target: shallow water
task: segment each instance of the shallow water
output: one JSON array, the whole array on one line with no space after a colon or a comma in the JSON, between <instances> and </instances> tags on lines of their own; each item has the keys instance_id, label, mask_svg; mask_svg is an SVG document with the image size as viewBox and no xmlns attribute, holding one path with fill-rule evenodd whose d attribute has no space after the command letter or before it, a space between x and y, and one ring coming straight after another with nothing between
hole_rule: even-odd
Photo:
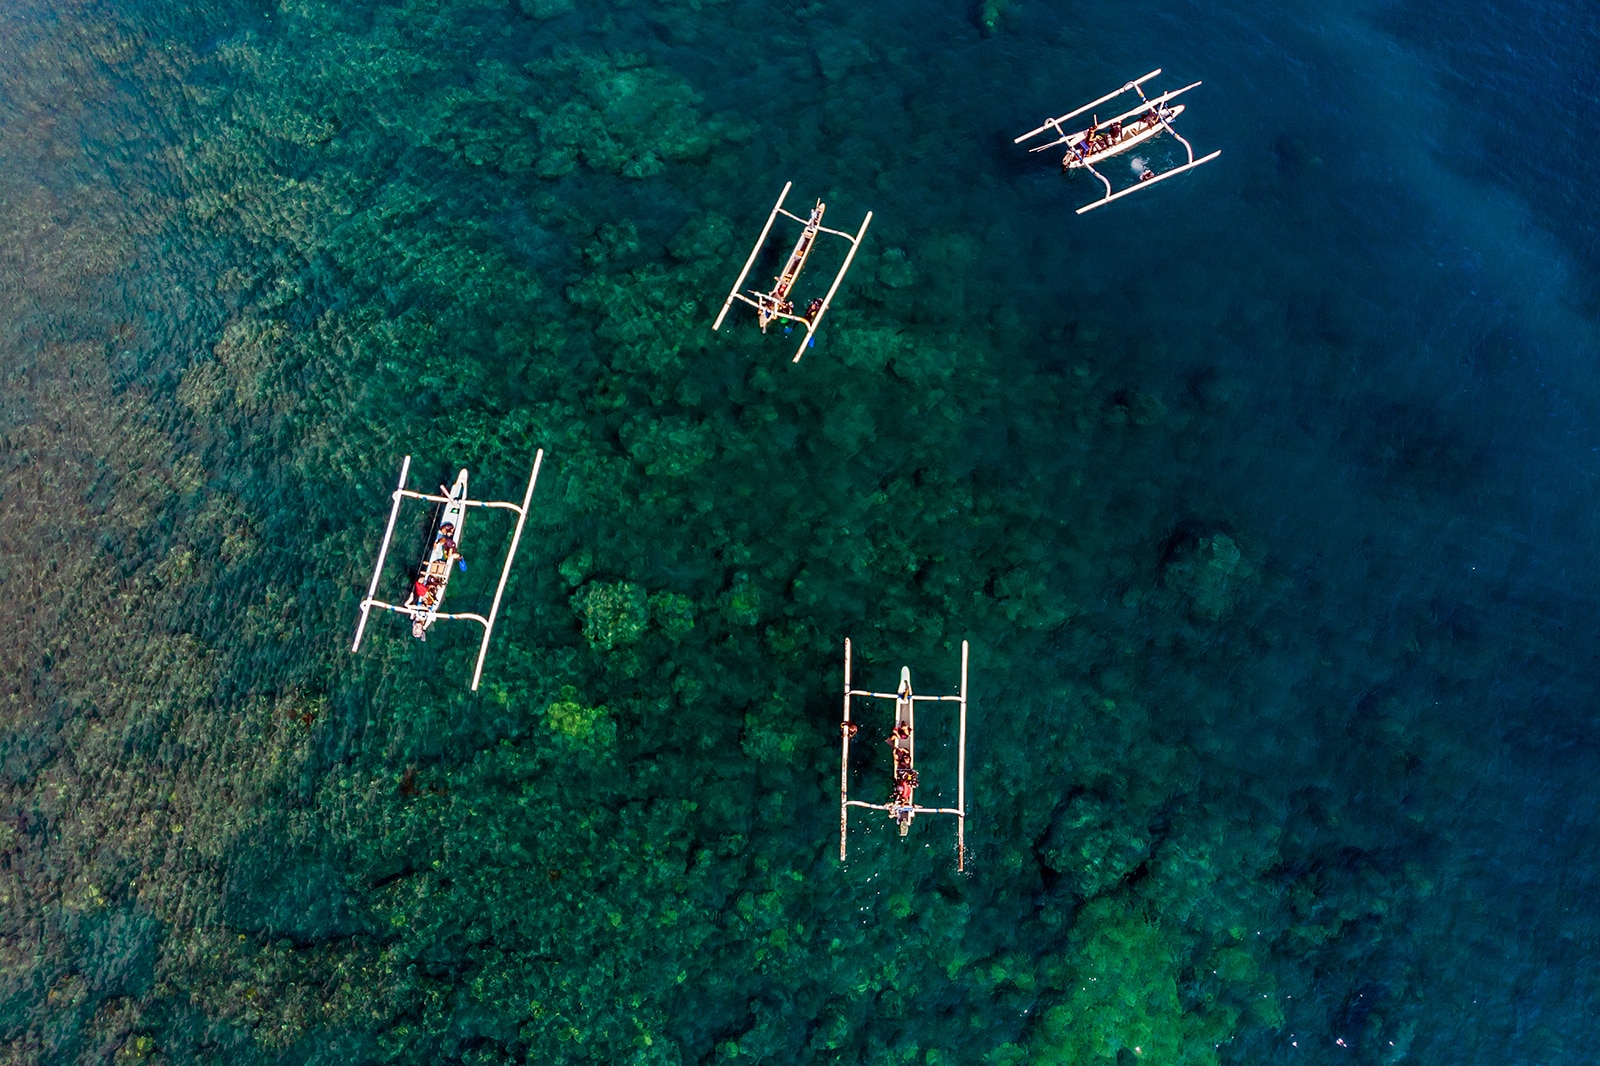
<instances>
[{"instance_id":1,"label":"shallow water","mask_svg":"<svg viewBox=\"0 0 1600 1066\"><path fill-rule=\"evenodd\" d=\"M9 1061L1016 1063L1582 1061L1594 1010L1594 731L1596 227L1580 138L1509 152L1530 113L1576 128L1596 82L1597 18L1585 9L1353 3L1322 9L1169 4L1141 13L1030 2L955 7L744 4L108 5L25 1L0 14L0 434L10 627L0 751L0 1043ZM423 488L468 465L475 493L513 499L538 447L547 458L478 695L465 692L477 642L467 628L410 642L400 619L374 618L359 656L347 645L402 455ZM962 638L972 641L966 873L957 874L949 820L919 819L907 839L858 811L842 866L835 818L841 641L849 635L863 683L954 692ZM1080 218L1094 187L1009 144L1016 133L1159 65L1163 88L1202 78L1179 128L1217 163ZM713 336L716 307L783 182L844 229L875 213L860 256L806 359L743 320ZM488 604L511 521L474 515L449 602L462 611ZM928 712L917 745L926 798L954 802L953 720ZM400 597L428 515L404 514L383 586ZM852 795L884 799L876 718L867 720ZM840 259L835 245L806 272L804 299Z\"/></svg>"}]
</instances>

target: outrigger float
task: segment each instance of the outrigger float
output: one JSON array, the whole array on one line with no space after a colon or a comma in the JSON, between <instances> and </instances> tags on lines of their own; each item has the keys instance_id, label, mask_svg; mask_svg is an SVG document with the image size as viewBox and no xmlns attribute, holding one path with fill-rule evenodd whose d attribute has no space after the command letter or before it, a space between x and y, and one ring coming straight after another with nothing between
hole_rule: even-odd
<instances>
[{"instance_id":1,"label":"outrigger float","mask_svg":"<svg viewBox=\"0 0 1600 1066\"><path fill-rule=\"evenodd\" d=\"M899 686L895 692L878 692L851 688L852 648L850 640L846 638L844 646L844 681L841 766L841 809L840 862L847 858L848 813L851 806L884 811L897 823L900 836L907 836L912 821L917 814L947 814L957 819L957 869L964 870L964 825L966 816L964 798L966 721L967 713L968 642L963 640L961 650L961 681L958 696L917 695L913 692L909 667L902 667ZM959 704L957 804L954 808L920 806L915 801L915 791L919 784L915 761L915 739L914 709L917 702L955 702ZM849 798L849 769L850 741L859 728L851 717L853 698L868 698L894 701L894 726L887 740L891 753L891 794L888 803L876 804Z\"/></svg>"},{"instance_id":2,"label":"outrigger float","mask_svg":"<svg viewBox=\"0 0 1600 1066\"><path fill-rule=\"evenodd\" d=\"M1197 159L1190 142L1177 133L1171 122L1186 109L1183 104L1168 106L1174 98L1202 84L1198 81L1151 99L1147 98L1141 85L1162 73L1159 68L1067 114L1047 120L1043 125L1014 139L1016 145L1052 130L1057 136L1055 140L1029 148L1029 152L1041 152L1060 145L1067 146L1062 162L1063 173L1083 169L1094 175L1106 188L1103 196L1077 209L1076 214L1081 214L1217 158L1221 154L1219 150ZM1161 172L1154 171L1147 165L1139 165L1137 183L1113 192L1113 183L1093 165L1130 150L1160 134L1164 129L1185 147L1188 159L1186 163ZM1138 93L1139 105L1103 123L1094 115L1088 127L1069 133L1061 124L1130 91Z\"/></svg>"},{"instance_id":3,"label":"outrigger float","mask_svg":"<svg viewBox=\"0 0 1600 1066\"><path fill-rule=\"evenodd\" d=\"M733 302L739 300L756 308L759 324L764 334L772 321L781 320L801 326L806 330L792 361L797 363L801 360L852 262L872 218L872 212L868 211L855 235L821 226L826 204L818 198L808 218L803 218L784 209L782 205L793 185L789 181L784 187L739 275L713 324L713 331L719 330ZM794 285L814 248L819 234L828 234L842 238L850 244L850 249L825 296L811 300L802 316L795 314L791 294ZM766 241L776 217L780 215L802 224L803 229L772 289L766 293L752 288L748 294L739 291Z\"/></svg>"},{"instance_id":4,"label":"outrigger float","mask_svg":"<svg viewBox=\"0 0 1600 1066\"><path fill-rule=\"evenodd\" d=\"M361 602L361 613L352 650L358 652L371 608L379 608L407 615L411 619L413 637L425 641L428 629L438 620L465 620L479 623L484 629L470 688L477 691L491 635L522 532L544 453L538 450L521 506L506 501L480 501L467 498L468 470L461 469L452 487L441 486L437 496L406 488L411 457L404 458L397 489L392 493L392 508L367 596ZM511 542L487 618L477 613L447 613L440 610L454 563L462 558L459 551L468 507L496 508L516 512L517 519ZM427 501L440 505L429 532L428 546L418 567L409 595L400 606L374 598L402 502L407 498Z\"/></svg>"}]
</instances>

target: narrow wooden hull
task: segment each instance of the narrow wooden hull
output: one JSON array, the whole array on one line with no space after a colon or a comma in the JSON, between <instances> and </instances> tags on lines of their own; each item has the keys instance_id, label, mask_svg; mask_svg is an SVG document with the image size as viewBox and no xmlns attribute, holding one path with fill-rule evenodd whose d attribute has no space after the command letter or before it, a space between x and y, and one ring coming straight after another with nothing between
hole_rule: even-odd
<instances>
[{"instance_id":1,"label":"narrow wooden hull","mask_svg":"<svg viewBox=\"0 0 1600 1066\"><path fill-rule=\"evenodd\" d=\"M1078 169L1096 164L1110 157L1124 153L1158 136L1165 128L1160 121L1151 122L1141 119L1124 125L1122 135L1116 142L1094 151L1085 156L1079 155L1076 148L1083 144L1088 134L1087 128L1069 137L1067 152L1063 159L1063 167L1067 170ZM1164 113L1169 123L1183 112L1185 106L1181 104L1172 107Z\"/></svg>"},{"instance_id":2,"label":"narrow wooden hull","mask_svg":"<svg viewBox=\"0 0 1600 1066\"><path fill-rule=\"evenodd\" d=\"M429 548L418 569L417 580L436 581L429 598L418 600L414 591L405 603L411 611L413 637L426 640L426 631L431 627L440 611L456 557L445 545L446 535L456 545L460 545L466 510L468 471L463 468L448 493L449 501L441 506L436 522L430 532Z\"/></svg>"},{"instance_id":3,"label":"narrow wooden hull","mask_svg":"<svg viewBox=\"0 0 1600 1066\"><path fill-rule=\"evenodd\" d=\"M914 817L914 787L906 789L903 801L900 797L900 750L906 751L905 770L914 772L914 701L908 667L903 667L895 707L895 741L891 753L894 765L894 779L889 813L897 822L900 835L905 836ZM903 728L904 736L899 735Z\"/></svg>"},{"instance_id":4,"label":"narrow wooden hull","mask_svg":"<svg viewBox=\"0 0 1600 1066\"><path fill-rule=\"evenodd\" d=\"M813 248L826 205L818 200L781 273L775 280L776 284L769 293L752 293L758 304L759 325L763 331L781 314L792 314L792 308L789 296Z\"/></svg>"}]
</instances>

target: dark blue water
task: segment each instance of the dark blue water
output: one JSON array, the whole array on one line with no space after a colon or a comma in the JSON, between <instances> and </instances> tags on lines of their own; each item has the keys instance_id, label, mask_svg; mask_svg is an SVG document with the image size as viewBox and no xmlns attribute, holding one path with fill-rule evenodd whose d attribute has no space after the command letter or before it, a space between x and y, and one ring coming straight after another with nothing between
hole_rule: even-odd
<instances>
[{"instance_id":1,"label":"dark blue water","mask_svg":"<svg viewBox=\"0 0 1600 1066\"><path fill-rule=\"evenodd\" d=\"M1595 647L1597 227L1584 117L1596 94L1600 17L1587 8L1378 4L1328 8L835 5L482 3L172 7L24 2L0 12L0 499L9 626L0 717L0 1038L6 1061L1160 1063L1584 1062L1593 1026ZM402 454L422 486L470 465L475 491L510 499L539 446L548 456L480 694L465 693L476 639L442 630L421 646L380 618L359 657L347 645ZM838 653L850 636L861 681L884 689L908 663L921 692L953 691L962 638L973 642L967 872L955 873L951 826L920 819L907 840L862 812L837 863ZM1079 218L1098 186L1011 146L1011 137L1159 65L1161 89L1200 79L1179 128L1216 163ZM875 212L863 250L805 361L746 322L713 336L713 314L783 182L844 229ZM491 596L509 520L475 519L450 596L463 611ZM951 732L931 720L917 751L931 800L954 802ZM883 785L874 720L852 794L879 801ZM396 536L401 557L424 535L422 512Z\"/></svg>"}]
</instances>

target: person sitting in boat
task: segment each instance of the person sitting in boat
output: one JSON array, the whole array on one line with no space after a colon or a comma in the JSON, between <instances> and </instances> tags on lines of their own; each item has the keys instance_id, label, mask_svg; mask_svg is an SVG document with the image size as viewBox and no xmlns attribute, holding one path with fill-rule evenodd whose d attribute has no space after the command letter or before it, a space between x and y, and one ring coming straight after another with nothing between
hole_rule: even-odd
<instances>
[{"instance_id":1,"label":"person sitting in boat","mask_svg":"<svg viewBox=\"0 0 1600 1066\"><path fill-rule=\"evenodd\" d=\"M821 309L824 301L820 298L813 298L808 305L804 316L808 322L814 322L817 314Z\"/></svg>"},{"instance_id":2,"label":"person sitting in boat","mask_svg":"<svg viewBox=\"0 0 1600 1066\"><path fill-rule=\"evenodd\" d=\"M1159 125L1160 117L1156 109L1152 106L1142 117L1142 121L1149 126Z\"/></svg>"},{"instance_id":3,"label":"person sitting in boat","mask_svg":"<svg viewBox=\"0 0 1600 1066\"><path fill-rule=\"evenodd\" d=\"M1123 130L1123 124L1119 121L1112 123L1108 128L1107 134L1110 142L1115 143L1121 138Z\"/></svg>"},{"instance_id":4,"label":"person sitting in boat","mask_svg":"<svg viewBox=\"0 0 1600 1066\"><path fill-rule=\"evenodd\" d=\"M894 803L898 806L910 806L912 802L912 784L907 780L903 780L896 783L894 795Z\"/></svg>"},{"instance_id":5,"label":"person sitting in boat","mask_svg":"<svg viewBox=\"0 0 1600 1066\"><path fill-rule=\"evenodd\" d=\"M908 748L896 747L894 757L897 770L902 769L909 768L911 761L911 753Z\"/></svg>"},{"instance_id":6,"label":"person sitting in boat","mask_svg":"<svg viewBox=\"0 0 1600 1066\"><path fill-rule=\"evenodd\" d=\"M405 605L422 604L429 593L429 588L425 574L419 574L413 585L410 597Z\"/></svg>"},{"instance_id":7,"label":"person sitting in boat","mask_svg":"<svg viewBox=\"0 0 1600 1066\"><path fill-rule=\"evenodd\" d=\"M910 735L910 730L908 726L902 725L896 725L893 730L885 742L893 746L898 746L898 742L903 739L908 739Z\"/></svg>"}]
</instances>

